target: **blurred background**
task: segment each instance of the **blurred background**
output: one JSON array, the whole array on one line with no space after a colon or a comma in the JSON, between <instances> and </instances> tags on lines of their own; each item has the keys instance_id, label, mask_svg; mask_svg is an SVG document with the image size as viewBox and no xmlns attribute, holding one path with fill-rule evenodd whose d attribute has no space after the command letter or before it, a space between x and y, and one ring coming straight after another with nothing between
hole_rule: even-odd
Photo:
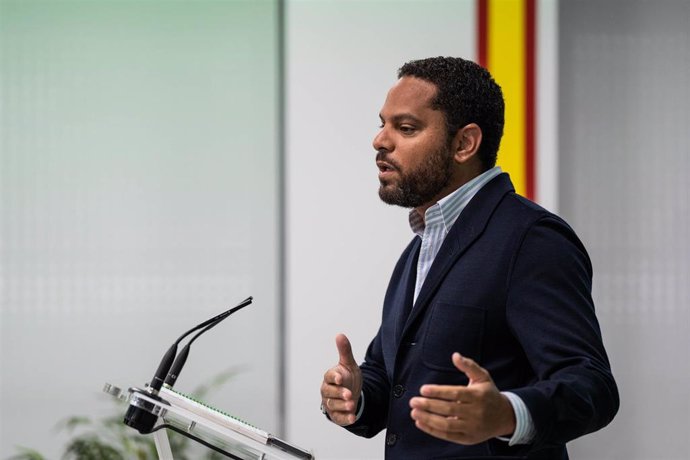
<instances>
[{"instance_id":1,"label":"blurred background","mask_svg":"<svg viewBox=\"0 0 690 460\"><path fill-rule=\"evenodd\" d=\"M55 427L70 416L102 417L113 413L113 402L100 392L105 381L126 388L147 383L168 346L185 330L252 295L255 303L198 340L176 387L189 392L225 371L233 376L205 401L313 451L319 459L382 459L384 438L361 439L325 421L318 409L321 374L337 360L334 335L348 333L359 360L377 329L383 296L393 265L411 237L405 211L380 203L372 139L378 128L378 112L400 66L408 60L444 54L477 59L477 1L209 0L0 0L0 458L11 457L21 445L59 459L69 434ZM587 246L594 264L594 295L605 341L621 394L621 410L609 428L570 443L571 459L687 459L690 427L690 190L684 178L690 169L690 2L678 0L538 0L537 5L537 201L566 218Z\"/></svg>"}]
</instances>

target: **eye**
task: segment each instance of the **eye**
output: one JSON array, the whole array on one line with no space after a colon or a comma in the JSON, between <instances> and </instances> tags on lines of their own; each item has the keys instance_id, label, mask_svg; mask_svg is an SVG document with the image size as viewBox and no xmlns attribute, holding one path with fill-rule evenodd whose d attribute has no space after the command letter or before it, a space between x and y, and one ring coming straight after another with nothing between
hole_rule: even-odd
<instances>
[{"instance_id":1,"label":"eye","mask_svg":"<svg viewBox=\"0 0 690 460\"><path fill-rule=\"evenodd\" d=\"M416 130L416 128L412 126L408 125L401 125L399 128L400 131L404 134L413 134Z\"/></svg>"}]
</instances>

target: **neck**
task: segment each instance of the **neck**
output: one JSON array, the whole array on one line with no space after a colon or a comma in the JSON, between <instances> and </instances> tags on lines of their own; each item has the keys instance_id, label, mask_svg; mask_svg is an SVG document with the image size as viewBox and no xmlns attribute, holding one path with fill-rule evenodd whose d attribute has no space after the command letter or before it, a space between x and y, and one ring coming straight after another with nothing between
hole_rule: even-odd
<instances>
[{"instance_id":1,"label":"neck","mask_svg":"<svg viewBox=\"0 0 690 460\"><path fill-rule=\"evenodd\" d=\"M413 209L421 216L424 221L426 210L470 181L483 173L485 171L477 170L475 171L465 171L464 173L456 170L456 173L451 179L450 183L445 187L430 201Z\"/></svg>"}]
</instances>

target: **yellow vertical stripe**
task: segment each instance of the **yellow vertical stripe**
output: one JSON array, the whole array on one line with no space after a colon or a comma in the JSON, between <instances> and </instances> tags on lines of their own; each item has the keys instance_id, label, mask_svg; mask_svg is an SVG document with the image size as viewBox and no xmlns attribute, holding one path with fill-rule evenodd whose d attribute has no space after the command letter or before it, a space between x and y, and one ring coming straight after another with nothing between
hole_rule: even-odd
<instances>
[{"instance_id":1,"label":"yellow vertical stripe","mask_svg":"<svg viewBox=\"0 0 690 460\"><path fill-rule=\"evenodd\" d=\"M504 136L502 140L497 163L505 171L509 173L518 194L525 195L526 189L525 117L525 7L524 0L489 0L488 11L488 68L503 91L506 104Z\"/></svg>"}]
</instances>

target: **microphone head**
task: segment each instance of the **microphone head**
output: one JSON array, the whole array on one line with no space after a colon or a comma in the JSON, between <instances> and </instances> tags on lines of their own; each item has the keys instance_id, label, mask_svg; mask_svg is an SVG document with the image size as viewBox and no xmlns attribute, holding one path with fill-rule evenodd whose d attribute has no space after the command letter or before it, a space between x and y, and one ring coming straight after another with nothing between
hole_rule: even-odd
<instances>
[{"instance_id":1,"label":"microphone head","mask_svg":"<svg viewBox=\"0 0 690 460\"><path fill-rule=\"evenodd\" d=\"M190 344L187 344L180 352L177 356L166 377L164 384L167 388L172 388L176 381L186 361L190 348Z\"/></svg>"},{"instance_id":2,"label":"microphone head","mask_svg":"<svg viewBox=\"0 0 690 460\"><path fill-rule=\"evenodd\" d=\"M158 368L151 381L150 388L155 395L160 390L169 371L174 362L175 357L177 353L177 343L174 343L168 350L161 361Z\"/></svg>"}]
</instances>

